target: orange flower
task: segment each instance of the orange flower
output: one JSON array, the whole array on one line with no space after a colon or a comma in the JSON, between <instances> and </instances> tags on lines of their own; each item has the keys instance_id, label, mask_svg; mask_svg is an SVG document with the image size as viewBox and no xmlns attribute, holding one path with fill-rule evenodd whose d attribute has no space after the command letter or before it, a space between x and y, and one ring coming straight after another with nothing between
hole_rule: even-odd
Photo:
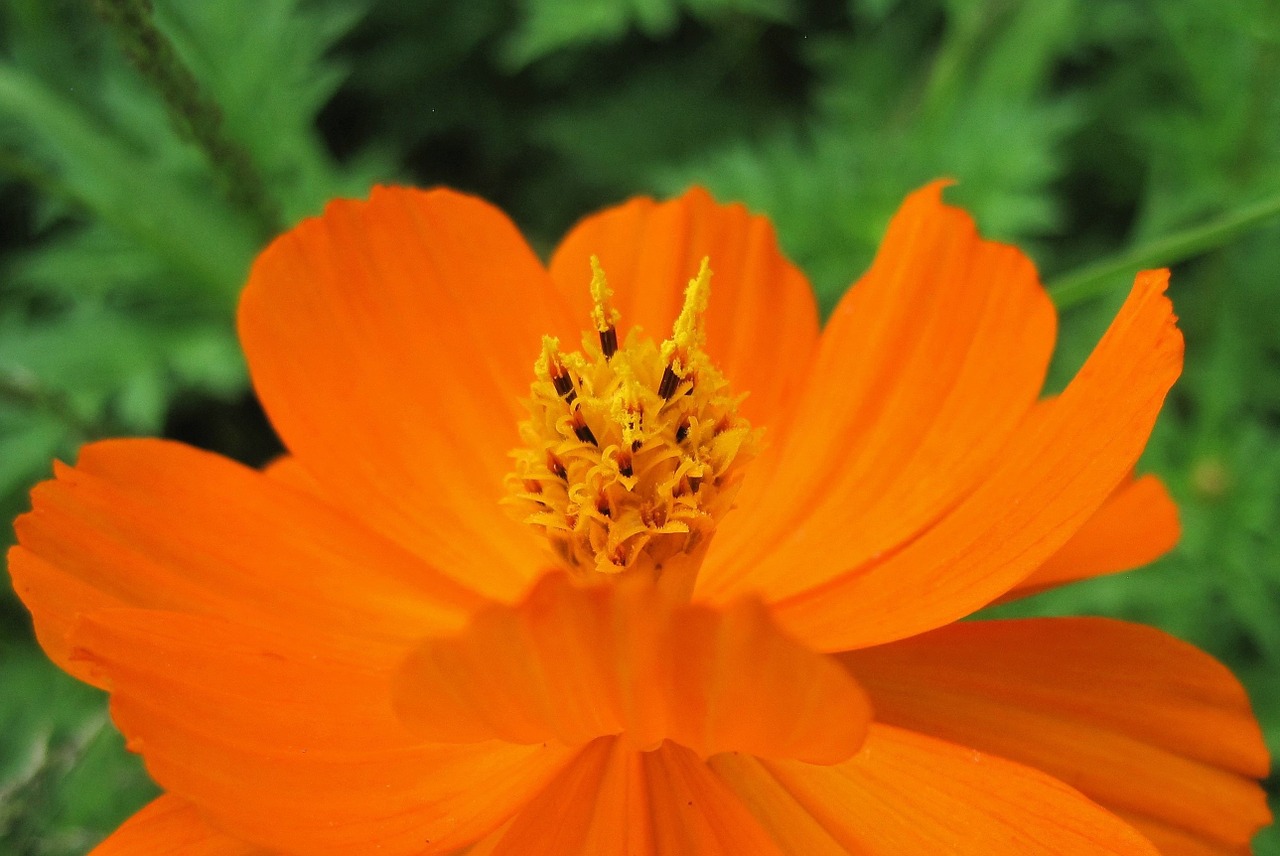
<instances>
[{"instance_id":1,"label":"orange flower","mask_svg":"<svg viewBox=\"0 0 1280 856\"><path fill-rule=\"evenodd\" d=\"M992 601L1138 565L1166 551L1177 538L1176 511L1158 480L1131 475L1183 352L1160 272L1145 272L1083 370L1060 396L1038 400L1055 333L1055 310L1020 252L983 240L934 183L904 202L869 273L848 293L821 334L808 282L779 252L769 223L696 190L663 205L641 198L583 221L543 267L501 212L451 191L376 190L369 202L339 202L277 241L255 263L239 322L256 387L291 456L262 473L175 443L132 439L94 444L35 491L9 565L47 653L68 672L111 692L113 717L165 792L95 851L101 856L183 854L760 854L1241 853L1270 815L1256 782L1269 763L1243 690L1219 663L1152 629L1098 618L955 622Z\"/></svg>"}]
</instances>

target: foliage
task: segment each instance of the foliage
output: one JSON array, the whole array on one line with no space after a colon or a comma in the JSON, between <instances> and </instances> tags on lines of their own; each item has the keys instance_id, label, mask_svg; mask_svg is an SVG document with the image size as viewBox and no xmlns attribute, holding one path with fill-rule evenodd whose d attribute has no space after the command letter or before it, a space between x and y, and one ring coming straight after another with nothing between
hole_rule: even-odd
<instances>
[{"instance_id":1,"label":"foliage","mask_svg":"<svg viewBox=\"0 0 1280 856\"><path fill-rule=\"evenodd\" d=\"M1005 614L1080 612L1125 616L1157 624L1222 656L1249 686L1273 752L1280 744L1280 382L1280 225L1266 216L1280 210L1280 11L1275 0L1133 4L1127 0L934 0L930 2L781 0L235 0L94 0L10 0L0 8L0 509L18 514L28 487L88 438L122 434L169 434L259 463L275 442L254 411L234 336L234 300L255 252L280 228L380 179L448 184L481 193L509 210L544 251L575 217L634 192L671 193L694 181L773 216L787 250L808 272L828 309L871 258L888 216L906 191L938 175L958 180L948 197L971 208L985 231L1028 248L1065 309L1051 387L1064 383L1115 310L1135 265L1178 261L1172 293L1188 340L1187 364L1142 466L1164 477L1183 509L1183 544L1151 569L1083 584L1000 609ZM79 854L150 793L144 774L105 723L100 695L64 678L38 655L21 610L7 593L0 601L0 852L20 854ZM1259 853L1280 853L1280 838L1260 838Z\"/></svg>"},{"instance_id":2,"label":"foliage","mask_svg":"<svg viewBox=\"0 0 1280 856\"><path fill-rule=\"evenodd\" d=\"M49 668L41 654L29 645L9 645L0 648L0 678L6 691L0 699L0 719L7 750L0 760L0 839L11 856L66 856L83 853L118 825L141 803L155 796L156 790L138 764L124 763L123 741L110 725L100 693Z\"/></svg>"}]
</instances>

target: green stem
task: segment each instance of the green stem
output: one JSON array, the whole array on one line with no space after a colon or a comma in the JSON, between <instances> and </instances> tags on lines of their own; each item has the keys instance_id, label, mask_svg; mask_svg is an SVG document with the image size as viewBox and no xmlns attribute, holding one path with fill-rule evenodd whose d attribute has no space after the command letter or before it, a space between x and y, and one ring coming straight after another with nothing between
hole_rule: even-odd
<instances>
[{"instance_id":1,"label":"green stem","mask_svg":"<svg viewBox=\"0 0 1280 856\"><path fill-rule=\"evenodd\" d=\"M990 2L965 7L948 15L944 40L935 55L916 111L923 116L935 115L956 102L956 93L963 84L962 76L972 63L979 48L984 31L991 26L993 11Z\"/></svg>"},{"instance_id":2,"label":"green stem","mask_svg":"<svg viewBox=\"0 0 1280 856\"><path fill-rule=\"evenodd\" d=\"M1049 292L1060 310L1076 305L1104 293L1113 283L1114 278L1121 275L1131 275L1142 269L1169 266L1222 246L1266 220L1280 214L1280 194L1250 206L1229 213L1213 221L1178 232L1125 251L1061 277L1049 285Z\"/></svg>"},{"instance_id":3,"label":"green stem","mask_svg":"<svg viewBox=\"0 0 1280 856\"><path fill-rule=\"evenodd\" d=\"M121 46L132 64L161 96L178 133L201 147L222 178L229 200L252 216L265 235L272 236L281 231L283 221L278 207L266 190L266 184L247 150L225 133L221 111L216 102L203 91L199 82L175 51L171 43L154 23L150 0L91 0L96 12L114 31Z\"/></svg>"}]
</instances>

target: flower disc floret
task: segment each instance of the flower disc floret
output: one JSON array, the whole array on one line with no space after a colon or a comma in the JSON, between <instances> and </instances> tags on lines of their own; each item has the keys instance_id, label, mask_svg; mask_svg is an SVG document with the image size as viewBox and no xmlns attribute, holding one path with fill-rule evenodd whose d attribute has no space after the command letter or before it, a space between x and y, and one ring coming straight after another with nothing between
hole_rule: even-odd
<instances>
[{"instance_id":1,"label":"flower disc floret","mask_svg":"<svg viewBox=\"0 0 1280 856\"><path fill-rule=\"evenodd\" d=\"M680 576L690 586L716 524L730 509L747 461L754 455L759 433L737 412L740 399L705 353L701 317L707 304L711 271L706 260L686 291L686 300L671 337L660 345L636 328L618 348L616 311L608 305L611 294L598 263L593 259L594 334L584 333L581 351L564 353L557 338L544 337L528 404L529 416L519 427L525 446L513 452L516 468L509 478L510 504L521 519L545 533L557 557L577 576L614 575L630 571Z\"/></svg>"}]
</instances>

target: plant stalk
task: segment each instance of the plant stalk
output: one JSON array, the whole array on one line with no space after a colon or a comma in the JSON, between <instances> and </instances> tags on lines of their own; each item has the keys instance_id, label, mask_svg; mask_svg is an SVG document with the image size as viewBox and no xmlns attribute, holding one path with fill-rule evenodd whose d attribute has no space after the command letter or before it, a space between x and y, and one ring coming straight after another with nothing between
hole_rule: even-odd
<instances>
[{"instance_id":1,"label":"plant stalk","mask_svg":"<svg viewBox=\"0 0 1280 856\"><path fill-rule=\"evenodd\" d=\"M177 54L170 41L155 24L150 0L92 0L92 5L99 16L114 32L129 61L162 97L177 133L201 148L222 179L225 192L232 203L249 214L266 238L282 231L283 220L278 206L268 193L266 183L248 151L225 132L221 110L216 102L205 93L196 77Z\"/></svg>"},{"instance_id":2,"label":"plant stalk","mask_svg":"<svg viewBox=\"0 0 1280 856\"><path fill-rule=\"evenodd\" d=\"M1084 302L1105 292L1115 277L1124 274L1132 275L1143 269L1169 266L1222 246L1265 221L1280 214L1280 194L1257 203L1226 214L1210 222L1189 228L1124 251L1068 274L1050 283L1048 289L1058 309L1064 309Z\"/></svg>"}]
</instances>

